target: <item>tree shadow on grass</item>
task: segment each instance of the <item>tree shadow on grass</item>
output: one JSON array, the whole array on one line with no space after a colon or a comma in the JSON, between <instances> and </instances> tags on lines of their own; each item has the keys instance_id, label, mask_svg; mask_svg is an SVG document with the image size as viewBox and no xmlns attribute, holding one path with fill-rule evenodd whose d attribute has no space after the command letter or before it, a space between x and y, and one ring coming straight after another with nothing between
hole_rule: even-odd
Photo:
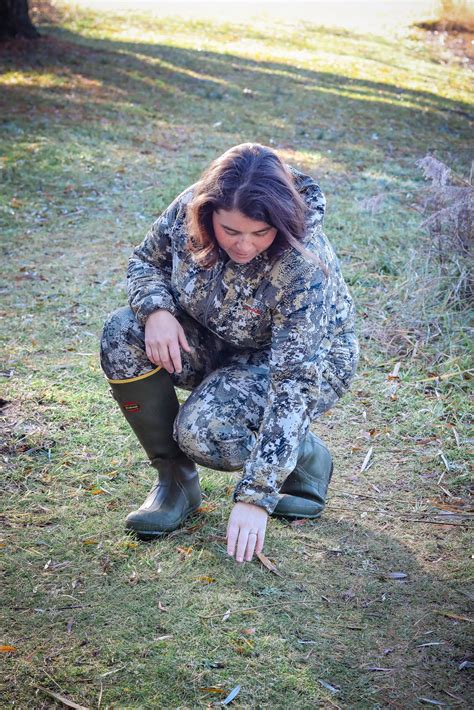
<instances>
[{"instance_id":1,"label":"tree shadow on grass","mask_svg":"<svg viewBox=\"0 0 474 710\"><path fill-rule=\"evenodd\" d=\"M77 700L90 703L98 696L97 668L103 672L103 702L119 702L124 687L128 688L127 702L151 708L150 699L161 692L163 707L174 707L175 698L196 708L203 699L198 686L215 685L232 678L243 685L239 700L246 707L308 707L332 697L320 680L339 690L334 699L351 707L414 707L422 696L449 704L447 693L468 698L467 677L458 667L466 657L464 624L441 613L466 614L463 591L425 571L407 542L354 521L336 519L329 510L320 522L284 531L279 524L270 528L265 552L277 563L284 576L274 576L256 561L238 567L212 533L223 526L222 510L198 515L189 520L190 527L204 518L204 526L194 533L179 532L153 543L140 544L129 550L117 543L117 531L123 525L123 511L107 512L105 504L95 500L93 517L82 499L75 502L74 523L67 519L67 506L60 506L52 530L7 520L7 540L13 535L16 549L7 558L6 594L10 637L21 638L21 652L8 658L7 674L12 692L24 698L31 683L49 686L51 676ZM23 558L39 538L44 546L25 564ZM77 601L70 602L70 584L80 579L80 592ZM107 670L121 667L120 676L108 677ZM71 673L79 658L85 672ZM138 666L143 683L133 682ZM221 620L228 608L231 612L226 621ZM242 629L253 627L250 637ZM438 555L433 542L432 558ZM442 540L444 531L433 536ZM84 540L96 540L88 547Z\"/></svg>"},{"instance_id":2,"label":"tree shadow on grass","mask_svg":"<svg viewBox=\"0 0 474 710\"><path fill-rule=\"evenodd\" d=\"M1 56L7 70L31 72L27 83L8 82L2 89L4 115L9 111L24 113L29 108L32 120L40 113L52 108L74 119L74 109L81 118L94 116L107 105L109 113L132 120L135 110L153 116L155 120L176 121L196 120L204 126L208 122L211 102L219 102L219 109L229 121L242 125L248 120L258 119L259 129L273 129L280 119L290 131L296 122L332 122L335 127L353 132L357 129L357 117L363 125L389 121L437 131L451 116L472 119L472 107L466 102L454 101L425 90L414 90L379 81L355 79L329 72L318 72L286 63L250 60L240 56L164 45L103 40L89 41L62 28L37 42L26 52L10 53L3 47ZM361 132L368 126L360 125Z\"/></svg>"}]
</instances>

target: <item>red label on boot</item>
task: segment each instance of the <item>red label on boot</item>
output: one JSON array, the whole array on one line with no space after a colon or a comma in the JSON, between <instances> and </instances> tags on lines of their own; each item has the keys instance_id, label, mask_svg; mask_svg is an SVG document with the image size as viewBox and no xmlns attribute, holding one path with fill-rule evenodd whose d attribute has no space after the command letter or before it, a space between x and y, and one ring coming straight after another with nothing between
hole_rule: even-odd
<instances>
[{"instance_id":1,"label":"red label on boot","mask_svg":"<svg viewBox=\"0 0 474 710\"><path fill-rule=\"evenodd\" d=\"M140 411L140 404L136 402L126 402L122 405L124 409L124 410L129 413L134 413Z\"/></svg>"}]
</instances>

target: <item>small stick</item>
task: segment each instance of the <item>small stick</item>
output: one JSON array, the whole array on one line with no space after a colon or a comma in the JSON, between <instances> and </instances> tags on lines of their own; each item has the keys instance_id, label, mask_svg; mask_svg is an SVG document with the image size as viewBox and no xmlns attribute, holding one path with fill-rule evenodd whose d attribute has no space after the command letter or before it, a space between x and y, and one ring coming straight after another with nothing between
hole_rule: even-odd
<instances>
[{"instance_id":1,"label":"small stick","mask_svg":"<svg viewBox=\"0 0 474 710\"><path fill-rule=\"evenodd\" d=\"M453 497L449 490L444 487L439 483L438 484L439 486L448 497Z\"/></svg>"},{"instance_id":2,"label":"small stick","mask_svg":"<svg viewBox=\"0 0 474 710\"><path fill-rule=\"evenodd\" d=\"M335 497L343 496L344 497L349 497L353 496L370 498L379 501L384 500L402 503L412 503L413 499L409 500L410 499L401 499L393 498L389 496L376 496L369 494L363 493L365 494L359 493L346 493L333 493L332 495Z\"/></svg>"},{"instance_id":3,"label":"small stick","mask_svg":"<svg viewBox=\"0 0 474 710\"><path fill-rule=\"evenodd\" d=\"M465 522L457 523L431 520L421 519L399 518L399 520L404 521L416 523L428 523L440 525L447 525L461 527L474 528L474 526L470 526Z\"/></svg>"},{"instance_id":4,"label":"small stick","mask_svg":"<svg viewBox=\"0 0 474 710\"><path fill-rule=\"evenodd\" d=\"M232 614L239 613L243 613L254 610L269 608L277 606L281 606L287 604L292 604L296 603L301 604L314 604L317 602L308 602L304 600L289 600L285 602L281 602L273 604L261 605L251 607L247 607L242 609L237 609L231 612ZM221 617L223 612L217 614L207 615L197 615L203 619L207 619L215 617Z\"/></svg>"},{"instance_id":5,"label":"small stick","mask_svg":"<svg viewBox=\"0 0 474 710\"><path fill-rule=\"evenodd\" d=\"M41 686L34 686L39 690L45 694L57 700L63 704L70 708L74 708L76 710L89 710L89 709L76 703L68 698Z\"/></svg>"},{"instance_id":6,"label":"small stick","mask_svg":"<svg viewBox=\"0 0 474 710\"><path fill-rule=\"evenodd\" d=\"M409 384L415 384L432 381L437 380L442 380L452 377L450 376L455 376L467 373L472 373L474 372L472 368L467 369L459 371L455 371L438 375L432 376L428 378L417 380Z\"/></svg>"}]
</instances>

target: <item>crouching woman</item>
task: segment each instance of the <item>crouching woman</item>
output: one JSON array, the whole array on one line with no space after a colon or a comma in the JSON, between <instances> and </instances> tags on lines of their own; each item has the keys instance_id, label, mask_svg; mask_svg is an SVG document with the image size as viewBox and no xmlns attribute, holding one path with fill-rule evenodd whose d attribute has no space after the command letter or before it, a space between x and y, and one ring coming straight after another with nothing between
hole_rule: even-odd
<instances>
[{"instance_id":1,"label":"crouching woman","mask_svg":"<svg viewBox=\"0 0 474 710\"><path fill-rule=\"evenodd\" d=\"M259 144L247 143L233 147L212 162L197 182L179 194L153 225L141 244L134 249L127 268L129 305L115 311L106 319L101 342L101 365L117 403L159 475L142 506L127 516L126 527L145 540L176 529L202 502L196 464L223 471L243 471L233 493L233 505L227 527L227 552L240 562L249 560L263 548L268 517L315 518L322 513L332 472L332 459L327 447L309 427L347 392L359 359L353 304L333 248L322 230L325 200L314 179L283 163L274 151ZM191 391L185 403L179 406L174 387Z\"/></svg>"}]
</instances>

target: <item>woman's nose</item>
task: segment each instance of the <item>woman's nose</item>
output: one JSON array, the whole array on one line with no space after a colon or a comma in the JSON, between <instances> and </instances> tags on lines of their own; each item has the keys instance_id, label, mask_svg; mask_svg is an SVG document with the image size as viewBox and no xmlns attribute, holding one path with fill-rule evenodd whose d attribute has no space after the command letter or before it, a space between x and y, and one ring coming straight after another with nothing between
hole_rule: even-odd
<instances>
[{"instance_id":1,"label":"woman's nose","mask_svg":"<svg viewBox=\"0 0 474 710\"><path fill-rule=\"evenodd\" d=\"M247 248L251 246L251 239L250 235L241 235L241 236L239 240L238 245L242 250L243 251Z\"/></svg>"}]
</instances>

